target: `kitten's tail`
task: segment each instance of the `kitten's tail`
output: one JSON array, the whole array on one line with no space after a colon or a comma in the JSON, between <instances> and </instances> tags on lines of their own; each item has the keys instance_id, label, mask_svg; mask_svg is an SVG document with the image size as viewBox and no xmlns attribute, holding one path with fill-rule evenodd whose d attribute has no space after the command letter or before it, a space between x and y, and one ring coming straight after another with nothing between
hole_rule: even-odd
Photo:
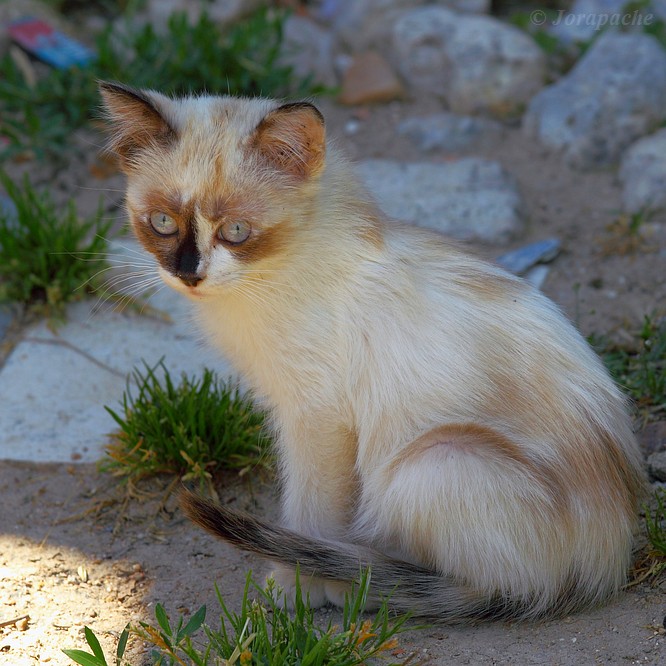
<instances>
[{"instance_id":1,"label":"kitten's tail","mask_svg":"<svg viewBox=\"0 0 666 666\"><path fill-rule=\"evenodd\" d=\"M449 623L470 622L482 620L518 618L529 614L529 604L499 597L485 597L455 581L451 577L402 561L390 558L369 548L308 537L274 525L244 513L232 510L184 490L180 497L181 506L190 519L214 535L242 549L256 553L271 560L294 566L298 564L301 574L337 581L351 581L357 579L361 570L370 566L371 572L371 593L380 598L388 598L390 607L401 612L408 612L415 617L427 618Z\"/></svg>"}]
</instances>

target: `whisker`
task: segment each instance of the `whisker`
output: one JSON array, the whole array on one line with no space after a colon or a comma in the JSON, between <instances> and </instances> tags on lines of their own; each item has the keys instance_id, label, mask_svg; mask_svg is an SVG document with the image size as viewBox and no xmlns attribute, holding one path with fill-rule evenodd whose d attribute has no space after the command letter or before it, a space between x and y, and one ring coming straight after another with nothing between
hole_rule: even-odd
<instances>
[{"instance_id":1,"label":"whisker","mask_svg":"<svg viewBox=\"0 0 666 666\"><path fill-rule=\"evenodd\" d=\"M154 277L145 279L126 291L122 291L104 292L99 296L98 300L91 310L91 316L97 314L108 302L113 302L112 311L121 312L131 303L136 303L140 296L147 293L154 285L159 288L148 295L148 299L160 290L164 286L160 277ZM147 306L147 302L142 304L141 312Z\"/></svg>"},{"instance_id":2,"label":"whisker","mask_svg":"<svg viewBox=\"0 0 666 666\"><path fill-rule=\"evenodd\" d=\"M94 191L105 192L111 192L124 193L125 191L124 189L112 188L104 188L80 186L75 186L80 190Z\"/></svg>"}]
</instances>

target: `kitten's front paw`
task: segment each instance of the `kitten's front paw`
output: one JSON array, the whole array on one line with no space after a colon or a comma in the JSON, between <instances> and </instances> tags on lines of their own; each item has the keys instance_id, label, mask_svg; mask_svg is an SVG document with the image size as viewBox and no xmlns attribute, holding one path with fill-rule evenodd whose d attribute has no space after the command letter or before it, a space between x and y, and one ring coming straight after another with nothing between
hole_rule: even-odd
<instances>
[{"instance_id":1,"label":"kitten's front paw","mask_svg":"<svg viewBox=\"0 0 666 666\"><path fill-rule=\"evenodd\" d=\"M293 609L296 597L296 573L294 569L278 563L268 577L273 579L280 590L277 601L280 606L285 606L289 609ZM325 580L310 576L305 576L301 574L299 577L301 594L304 601L309 600L309 606L312 608L319 608L327 603L327 598L325 590Z\"/></svg>"}]
</instances>

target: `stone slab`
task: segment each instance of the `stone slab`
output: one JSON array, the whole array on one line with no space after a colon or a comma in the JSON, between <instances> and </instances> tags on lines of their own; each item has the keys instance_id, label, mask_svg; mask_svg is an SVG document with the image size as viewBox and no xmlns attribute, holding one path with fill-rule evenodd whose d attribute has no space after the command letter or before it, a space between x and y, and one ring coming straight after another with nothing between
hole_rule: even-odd
<instances>
[{"instance_id":1,"label":"stone slab","mask_svg":"<svg viewBox=\"0 0 666 666\"><path fill-rule=\"evenodd\" d=\"M0 460L5 459L39 462L92 462L102 457L108 434L115 429L115 423L103 407L118 408L130 374L135 366L143 370L143 361L154 367L162 357L172 376L200 374L204 367L211 367L224 378L232 374L229 365L203 342L189 316L189 305L185 298L164 287L150 299L151 314L140 314L129 309L120 312L109 309L97 312L95 301L79 302L68 307L66 323L53 332L44 321L29 328L0 371ZM136 258L141 250L132 241L123 241L124 248L116 251ZM158 316L157 312L168 314L171 320Z\"/></svg>"}]
</instances>

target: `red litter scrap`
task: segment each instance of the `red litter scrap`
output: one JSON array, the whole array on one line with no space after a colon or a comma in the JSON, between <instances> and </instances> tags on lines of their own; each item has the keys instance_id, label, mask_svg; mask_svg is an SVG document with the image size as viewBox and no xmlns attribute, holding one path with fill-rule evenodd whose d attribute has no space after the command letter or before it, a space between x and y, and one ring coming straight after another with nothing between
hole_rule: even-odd
<instances>
[{"instance_id":1,"label":"red litter scrap","mask_svg":"<svg viewBox=\"0 0 666 666\"><path fill-rule=\"evenodd\" d=\"M84 66L88 64L95 58L95 54L87 47L54 28L42 20L28 17L12 21L8 27L8 32L13 40L31 55L58 69L67 69L73 66Z\"/></svg>"}]
</instances>

